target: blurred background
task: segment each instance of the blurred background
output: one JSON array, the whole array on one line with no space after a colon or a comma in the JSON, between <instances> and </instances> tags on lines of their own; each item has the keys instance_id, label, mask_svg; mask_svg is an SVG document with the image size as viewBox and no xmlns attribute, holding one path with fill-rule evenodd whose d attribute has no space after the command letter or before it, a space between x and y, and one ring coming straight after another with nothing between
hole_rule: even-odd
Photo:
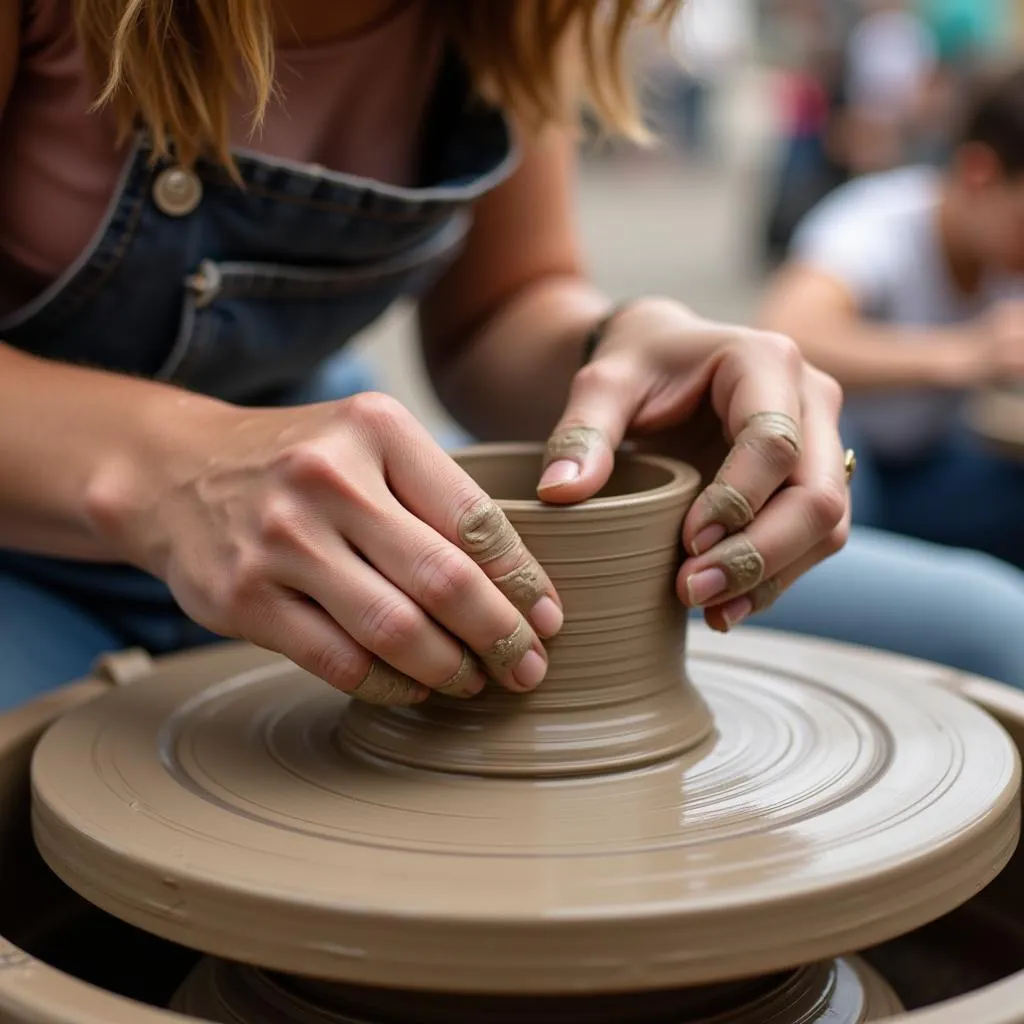
<instances>
[{"instance_id":1,"label":"blurred background","mask_svg":"<svg viewBox=\"0 0 1024 1024\"><path fill-rule=\"evenodd\" d=\"M690 0L672 28L668 49L660 39L636 37L633 46L647 117L660 142L645 151L593 141L584 146L578 202L580 223L594 277L614 297L657 293L675 296L708 316L740 322L751 317L767 274L781 257L798 218L831 189L857 175L910 163L940 161L969 83L1023 51L1024 0ZM433 429L448 434L449 424L426 384L410 334L410 311L401 307L359 341L360 355L372 364L380 386L400 399Z\"/></svg>"}]
</instances>

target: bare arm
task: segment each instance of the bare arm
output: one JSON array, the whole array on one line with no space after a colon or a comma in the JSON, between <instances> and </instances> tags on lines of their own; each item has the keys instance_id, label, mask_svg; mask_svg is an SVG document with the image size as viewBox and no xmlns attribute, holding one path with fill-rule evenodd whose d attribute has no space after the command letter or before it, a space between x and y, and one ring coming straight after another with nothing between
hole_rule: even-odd
<instances>
[{"instance_id":1,"label":"bare arm","mask_svg":"<svg viewBox=\"0 0 1024 1024\"><path fill-rule=\"evenodd\" d=\"M986 373L985 348L972 324L950 328L916 329L869 323L860 316L855 299L839 280L807 266L795 265L783 270L768 291L760 317L761 327L790 336L799 344L807 360L835 378L847 390L916 386L966 388L981 381Z\"/></svg>"},{"instance_id":2,"label":"bare arm","mask_svg":"<svg viewBox=\"0 0 1024 1024\"><path fill-rule=\"evenodd\" d=\"M608 308L608 300L585 279L571 202L576 167L572 140L552 130L541 139L526 140L523 163L510 180L479 202L467 249L421 306L420 324L427 367L437 392L453 416L482 439L507 437L543 439L562 413L573 375L579 367L584 334Z\"/></svg>"},{"instance_id":3,"label":"bare arm","mask_svg":"<svg viewBox=\"0 0 1024 1024\"><path fill-rule=\"evenodd\" d=\"M0 342L0 546L88 560L119 561L124 556L105 539L109 534L96 519L96 511L116 503L118 490L131 491L142 468L162 461L186 413L193 424L196 412L218 409L221 403L147 381L39 360Z\"/></svg>"},{"instance_id":4,"label":"bare arm","mask_svg":"<svg viewBox=\"0 0 1024 1024\"><path fill-rule=\"evenodd\" d=\"M102 560L118 558L94 527L90 510L99 490L113 486L125 466L157 455L158 439L171 433L172 411L183 402L200 401L168 387L36 359L0 342L0 547L22 548L51 554ZM0 119L10 94L18 62L20 26L20 0L0 0Z\"/></svg>"}]
</instances>

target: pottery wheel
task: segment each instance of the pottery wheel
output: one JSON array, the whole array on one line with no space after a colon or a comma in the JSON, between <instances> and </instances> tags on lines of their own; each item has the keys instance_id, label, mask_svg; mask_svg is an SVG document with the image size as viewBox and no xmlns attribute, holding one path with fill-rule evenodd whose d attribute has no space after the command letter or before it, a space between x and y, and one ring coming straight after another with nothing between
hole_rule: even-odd
<instances>
[{"instance_id":1,"label":"pottery wheel","mask_svg":"<svg viewBox=\"0 0 1024 1024\"><path fill-rule=\"evenodd\" d=\"M159 936L261 968L350 983L452 992L596 993L695 985L783 970L853 951L915 928L964 902L1003 869L1017 842L1019 763L1011 740L988 715L949 692L907 677L902 658L819 657L813 645L787 638L778 648L737 639L688 654L689 674L714 714L715 730L695 748L649 765L606 774L537 780L433 771L389 762L338 740L349 701L276 656L233 645L161 661L150 678L109 694L61 719L38 744L33 771L35 836L45 860L70 886L103 909Z\"/></svg>"}]
</instances>

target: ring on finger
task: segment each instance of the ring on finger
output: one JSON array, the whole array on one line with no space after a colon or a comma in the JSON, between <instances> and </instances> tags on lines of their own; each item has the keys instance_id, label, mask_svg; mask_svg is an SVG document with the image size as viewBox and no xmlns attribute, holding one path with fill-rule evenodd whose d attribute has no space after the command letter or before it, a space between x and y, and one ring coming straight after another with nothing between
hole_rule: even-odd
<instances>
[{"instance_id":1,"label":"ring on finger","mask_svg":"<svg viewBox=\"0 0 1024 1024\"><path fill-rule=\"evenodd\" d=\"M857 468L857 459L855 451L852 448L845 451L844 460L844 472L847 485L851 483Z\"/></svg>"},{"instance_id":2,"label":"ring on finger","mask_svg":"<svg viewBox=\"0 0 1024 1024\"><path fill-rule=\"evenodd\" d=\"M477 663L469 651L464 650L460 666L452 676L442 684L434 688L436 692L445 696L464 699L474 696L483 688Z\"/></svg>"},{"instance_id":3,"label":"ring on finger","mask_svg":"<svg viewBox=\"0 0 1024 1024\"><path fill-rule=\"evenodd\" d=\"M359 686L348 693L349 697L371 704L386 706L409 706L421 703L428 693L423 685L376 657L372 662L369 670Z\"/></svg>"}]
</instances>

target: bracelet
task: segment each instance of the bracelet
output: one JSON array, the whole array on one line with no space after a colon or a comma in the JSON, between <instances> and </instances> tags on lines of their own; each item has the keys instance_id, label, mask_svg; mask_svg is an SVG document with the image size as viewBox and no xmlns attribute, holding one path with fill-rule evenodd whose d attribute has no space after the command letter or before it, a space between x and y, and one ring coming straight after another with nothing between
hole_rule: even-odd
<instances>
[{"instance_id":1,"label":"bracelet","mask_svg":"<svg viewBox=\"0 0 1024 1024\"><path fill-rule=\"evenodd\" d=\"M601 317L598 321L586 334L583 345L581 365L584 366L591 362L596 352L597 348L615 319L631 305L631 301L625 301L617 304Z\"/></svg>"}]
</instances>

